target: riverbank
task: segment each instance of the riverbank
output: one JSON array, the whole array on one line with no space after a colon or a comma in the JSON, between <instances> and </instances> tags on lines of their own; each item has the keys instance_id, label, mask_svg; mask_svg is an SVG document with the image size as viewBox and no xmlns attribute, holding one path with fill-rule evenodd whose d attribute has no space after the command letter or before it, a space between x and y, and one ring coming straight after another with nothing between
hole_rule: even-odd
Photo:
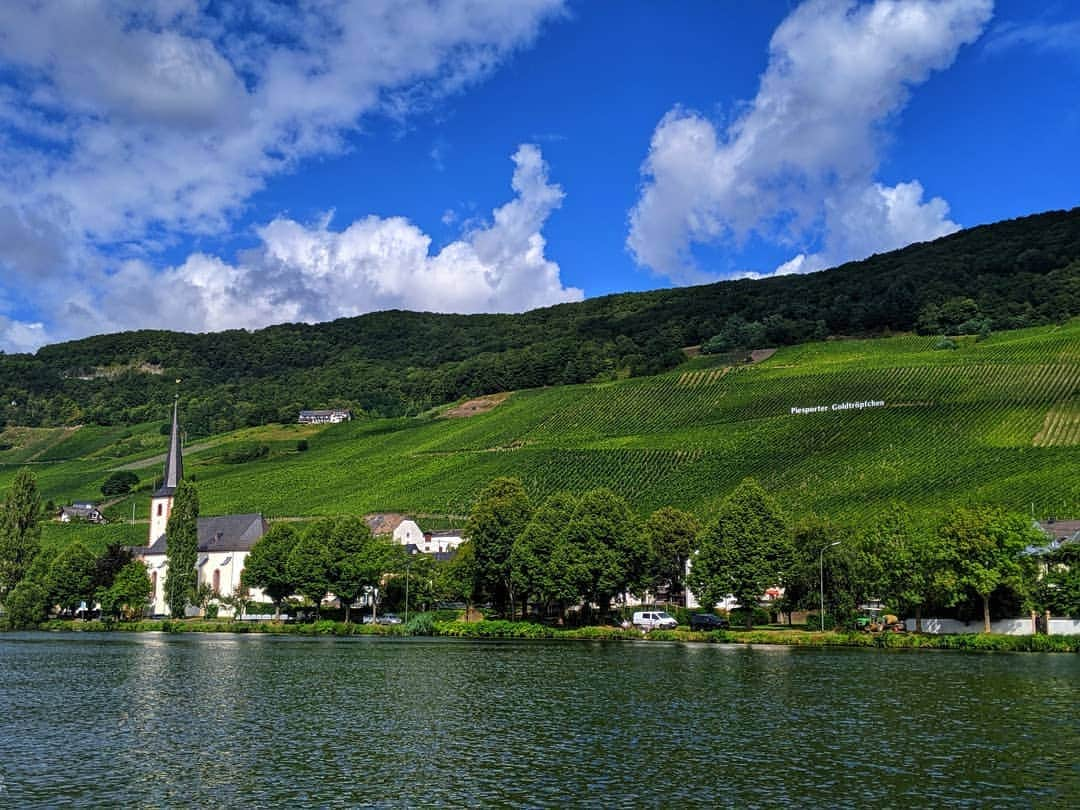
<instances>
[{"instance_id":1,"label":"riverbank","mask_svg":"<svg viewBox=\"0 0 1080 810\"><path fill-rule=\"evenodd\" d=\"M681 630L643 632L609 626L594 626L564 629L527 622L488 620L475 622L453 621L426 621L422 615L408 625L377 625L324 621L302 624L288 624L276 622L238 622L226 620L149 620L114 623L95 621L52 620L41 624L35 629L59 632L146 632L263 634L309 636L427 636L472 639L514 639L649 642L681 642L794 646L799 647L842 647L1030 652L1080 652L1080 635L1016 636L993 634L932 635L908 633L873 634L862 632L809 631L800 629L719 630L708 632Z\"/></svg>"}]
</instances>

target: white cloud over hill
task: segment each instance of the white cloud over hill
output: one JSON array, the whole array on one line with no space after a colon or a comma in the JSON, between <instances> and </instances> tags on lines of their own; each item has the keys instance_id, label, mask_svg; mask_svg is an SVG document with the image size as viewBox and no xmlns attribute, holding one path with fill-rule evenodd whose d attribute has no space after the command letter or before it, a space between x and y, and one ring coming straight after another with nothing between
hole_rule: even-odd
<instances>
[{"instance_id":1,"label":"white cloud over hill","mask_svg":"<svg viewBox=\"0 0 1080 810\"><path fill-rule=\"evenodd\" d=\"M863 5L852 0L809 0L789 15L774 32L757 95L728 127L722 129L697 112L675 107L658 123L643 168L644 186L632 212L627 246L639 264L682 284L713 279L692 260L693 244L741 245L752 233L782 244L819 246L815 252L800 252L775 272L808 272L850 259L947 234L960 227L949 219L949 205L938 196L927 200L917 179L890 186L875 179L889 125L907 102L912 88L951 64L960 48L978 38L992 13L992 0L881 0Z\"/></svg>"}]
</instances>

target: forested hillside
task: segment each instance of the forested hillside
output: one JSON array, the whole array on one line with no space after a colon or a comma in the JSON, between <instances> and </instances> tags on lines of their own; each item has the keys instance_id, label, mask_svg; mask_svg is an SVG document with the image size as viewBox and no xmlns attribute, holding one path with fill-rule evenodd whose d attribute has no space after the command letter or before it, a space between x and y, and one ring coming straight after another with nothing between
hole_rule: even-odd
<instances>
[{"instance_id":1,"label":"forested hillside","mask_svg":"<svg viewBox=\"0 0 1080 810\"><path fill-rule=\"evenodd\" d=\"M390 311L314 325L285 324L251 333L239 330L213 334L144 331L102 336L41 348L36 355L0 355L0 426L129 425L161 418L171 401L176 377L184 380L184 421L193 437L277 421L293 421L301 407L344 406L376 416L412 415L468 395L641 376L668 370L684 360L683 347L700 344L721 349L790 345L830 335L876 335L900 330L927 334L971 334L1064 321L1080 312L1080 208L1065 212L1052 212L965 230L951 236L818 273L610 296L514 315L443 315Z\"/></svg>"}]
</instances>

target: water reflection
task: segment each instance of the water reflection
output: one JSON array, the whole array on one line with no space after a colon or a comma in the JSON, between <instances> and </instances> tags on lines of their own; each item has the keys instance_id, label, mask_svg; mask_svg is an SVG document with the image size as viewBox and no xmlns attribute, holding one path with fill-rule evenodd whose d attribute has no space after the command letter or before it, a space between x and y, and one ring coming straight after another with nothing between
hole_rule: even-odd
<instances>
[{"instance_id":1,"label":"water reflection","mask_svg":"<svg viewBox=\"0 0 1080 810\"><path fill-rule=\"evenodd\" d=\"M804 806L933 805L1053 806L1080 792L1077 656L935 654L678 645L580 644L363 639L304 639L238 636L47 636L29 634L0 636L0 805L194 806L507 804L528 806L627 805L747 806L783 802Z\"/></svg>"}]
</instances>

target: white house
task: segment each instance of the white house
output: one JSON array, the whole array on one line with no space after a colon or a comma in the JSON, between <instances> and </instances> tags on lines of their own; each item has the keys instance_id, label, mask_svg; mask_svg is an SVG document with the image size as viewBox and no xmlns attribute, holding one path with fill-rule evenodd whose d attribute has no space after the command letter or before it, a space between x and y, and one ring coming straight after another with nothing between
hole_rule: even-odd
<instances>
[{"instance_id":1,"label":"white house","mask_svg":"<svg viewBox=\"0 0 1080 810\"><path fill-rule=\"evenodd\" d=\"M252 547L267 532L267 522L258 513L199 518L197 524L197 581L199 585L208 584L218 595L225 596L232 594L239 583L245 560ZM174 407L170 442L165 462L163 484L152 496L148 546L134 548L133 552L144 561L149 571L153 587L151 610L155 616L169 613L165 600L164 585L168 572L166 526L173 504L176 489L183 477L182 450L180 440L177 402ZM251 599L264 602L266 596L258 589L251 589Z\"/></svg>"},{"instance_id":2,"label":"white house","mask_svg":"<svg viewBox=\"0 0 1080 810\"><path fill-rule=\"evenodd\" d=\"M344 409L317 409L313 410L301 410L297 421L301 424L336 424L345 421L351 420L352 416L351 411Z\"/></svg>"},{"instance_id":3,"label":"white house","mask_svg":"<svg viewBox=\"0 0 1080 810\"><path fill-rule=\"evenodd\" d=\"M422 531L416 522L410 519L402 519L393 530L393 538L396 543L405 546L414 546L418 552L439 555L452 553L465 541L459 530L437 531Z\"/></svg>"}]
</instances>

